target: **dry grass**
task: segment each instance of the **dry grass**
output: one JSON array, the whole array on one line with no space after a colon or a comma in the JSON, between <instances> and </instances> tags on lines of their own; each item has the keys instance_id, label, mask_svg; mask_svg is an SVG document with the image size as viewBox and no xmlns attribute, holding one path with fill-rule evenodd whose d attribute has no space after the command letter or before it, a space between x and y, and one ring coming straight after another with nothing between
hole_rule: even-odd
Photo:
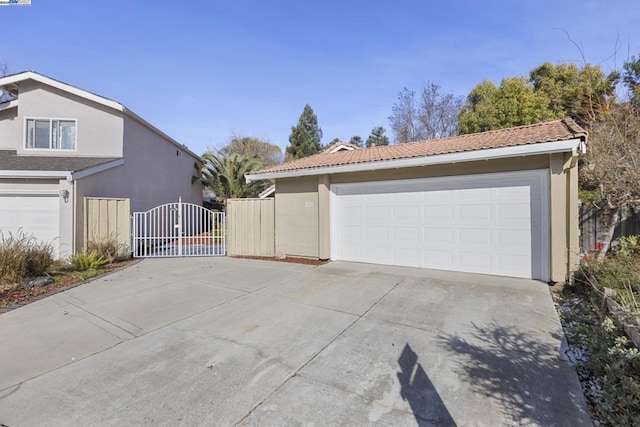
<instances>
[{"instance_id":1,"label":"dry grass","mask_svg":"<svg viewBox=\"0 0 640 427\"><path fill-rule=\"evenodd\" d=\"M38 241L35 237L20 230L16 235L10 232L6 234L0 232L0 283L9 284L19 282L25 278L39 276L43 275L53 262L52 255L52 244Z\"/></svg>"}]
</instances>

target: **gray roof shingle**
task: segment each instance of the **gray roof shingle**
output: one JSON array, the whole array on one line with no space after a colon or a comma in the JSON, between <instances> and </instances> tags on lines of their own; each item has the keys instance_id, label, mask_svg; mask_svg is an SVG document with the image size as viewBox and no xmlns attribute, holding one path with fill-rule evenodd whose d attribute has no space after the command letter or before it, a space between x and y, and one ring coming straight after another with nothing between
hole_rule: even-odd
<instances>
[{"instance_id":1,"label":"gray roof shingle","mask_svg":"<svg viewBox=\"0 0 640 427\"><path fill-rule=\"evenodd\" d=\"M119 158L78 157L44 156L19 156L15 150L0 150L0 170L19 171L61 171L76 172L110 162Z\"/></svg>"}]
</instances>

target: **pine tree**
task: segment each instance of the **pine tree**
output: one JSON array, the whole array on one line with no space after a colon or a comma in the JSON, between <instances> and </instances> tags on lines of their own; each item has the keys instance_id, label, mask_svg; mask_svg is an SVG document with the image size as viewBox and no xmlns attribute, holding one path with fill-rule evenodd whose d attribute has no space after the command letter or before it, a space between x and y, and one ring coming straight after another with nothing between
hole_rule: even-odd
<instances>
[{"instance_id":1,"label":"pine tree","mask_svg":"<svg viewBox=\"0 0 640 427\"><path fill-rule=\"evenodd\" d=\"M385 145L389 145L389 138L385 134L386 131L384 127L381 126L374 128L371 132L370 136L366 139L366 147L378 146Z\"/></svg>"},{"instance_id":2,"label":"pine tree","mask_svg":"<svg viewBox=\"0 0 640 427\"><path fill-rule=\"evenodd\" d=\"M320 142L322 138L322 131L318 124L317 117L310 106L306 104L296 126L293 126L289 140L290 144L286 150L286 156L288 160L296 159L309 156L320 152L321 146Z\"/></svg>"}]
</instances>

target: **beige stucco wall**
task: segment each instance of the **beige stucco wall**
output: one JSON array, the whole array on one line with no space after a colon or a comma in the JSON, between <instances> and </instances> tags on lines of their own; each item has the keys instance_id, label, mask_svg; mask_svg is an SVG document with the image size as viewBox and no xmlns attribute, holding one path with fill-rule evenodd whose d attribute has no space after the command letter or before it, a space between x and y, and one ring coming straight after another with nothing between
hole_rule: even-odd
<instances>
[{"instance_id":1,"label":"beige stucco wall","mask_svg":"<svg viewBox=\"0 0 640 427\"><path fill-rule=\"evenodd\" d=\"M82 209L82 201L84 197L104 197L131 198L131 211L145 211L164 203L177 202L180 196L182 201L202 205L202 186L200 180L192 181L192 177L199 175L194 165L197 161L183 149L176 146L135 119L125 116L124 121L124 164L106 171L80 179L76 184L76 214L81 219ZM80 247L83 234L82 221L76 221L76 246Z\"/></svg>"},{"instance_id":2,"label":"beige stucco wall","mask_svg":"<svg viewBox=\"0 0 640 427\"><path fill-rule=\"evenodd\" d=\"M572 268L578 264L578 198L577 169L570 154L556 154L419 167L281 179L276 179L276 252L289 255L316 257L324 259L330 259L330 185L336 183L363 182L381 180L404 179L516 171L532 169L549 169L551 198L550 205L551 252L550 256L551 280L559 282L564 281Z\"/></svg>"},{"instance_id":3,"label":"beige stucco wall","mask_svg":"<svg viewBox=\"0 0 640 427\"><path fill-rule=\"evenodd\" d=\"M17 150L19 154L32 155L77 156L122 157L123 126L122 113L102 105L34 81L21 82L18 99L17 116L10 120L0 120L0 147ZM25 118L76 119L76 150L45 150L25 149Z\"/></svg>"},{"instance_id":4,"label":"beige stucco wall","mask_svg":"<svg viewBox=\"0 0 640 427\"><path fill-rule=\"evenodd\" d=\"M19 141L21 129L19 120L18 119L18 111L17 107L15 107L0 111L0 150L16 150L16 141Z\"/></svg>"},{"instance_id":5,"label":"beige stucco wall","mask_svg":"<svg viewBox=\"0 0 640 427\"><path fill-rule=\"evenodd\" d=\"M319 258L318 237L318 176L291 179L277 180L276 185L275 205L276 219L276 254Z\"/></svg>"}]
</instances>

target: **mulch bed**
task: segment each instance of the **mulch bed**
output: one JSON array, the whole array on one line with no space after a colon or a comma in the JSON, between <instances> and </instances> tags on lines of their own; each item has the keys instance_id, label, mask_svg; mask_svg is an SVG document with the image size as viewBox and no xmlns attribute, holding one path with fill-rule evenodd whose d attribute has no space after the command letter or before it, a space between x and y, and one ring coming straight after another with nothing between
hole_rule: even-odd
<instances>
[{"instance_id":1,"label":"mulch bed","mask_svg":"<svg viewBox=\"0 0 640 427\"><path fill-rule=\"evenodd\" d=\"M51 276L56 278L56 281L47 285L34 287L12 286L5 285L0 287L0 314L4 313L23 306L29 303L37 301L49 296L78 286L123 268L139 260L128 259L115 263L107 264L98 270L97 274L87 277L81 272L73 272L69 271L65 272L60 271L51 273Z\"/></svg>"},{"instance_id":2,"label":"mulch bed","mask_svg":"<svg viewBox=\"0 0 640 427\"><path fill-rule=\"evenodd\" d=\"M231 258L248 259L261 260L281 262L293 263L309 265L321 265L326 263L329 261L310 258L290 257L281 258L271 257L249 256L237 256L230 256Z\"/></svg>"}]
</instances>

